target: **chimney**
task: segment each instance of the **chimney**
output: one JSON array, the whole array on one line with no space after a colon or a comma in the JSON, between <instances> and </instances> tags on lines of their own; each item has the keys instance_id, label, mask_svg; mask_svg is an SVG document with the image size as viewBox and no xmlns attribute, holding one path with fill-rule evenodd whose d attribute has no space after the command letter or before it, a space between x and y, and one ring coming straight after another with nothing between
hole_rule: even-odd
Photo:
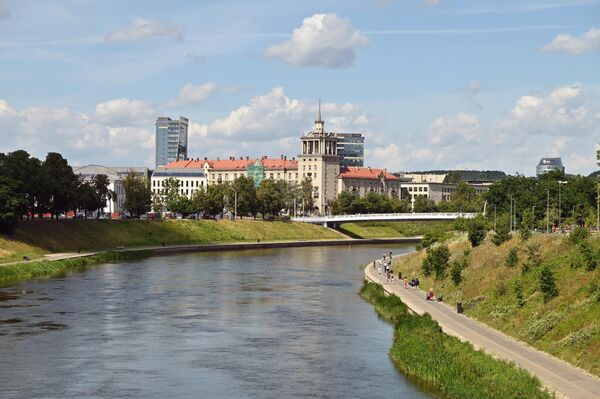
<instances>
[{"instance_id":1,"label":"chimney","mask_svg":"<svg viewBox=\"0 0 600 399\"><path fill-rule=\"evenodd\" d=\"M204 157L204 161L207 161L207 157Z\"/></svg>"},{"instance_id":2,"label":"chimney","mask_svg":"<svg viewBox=\"0 0 600 399\"><path fill-rule=\"evenodd\" d=\"M243 156L240 156L240 160L243 160Z\"/></svg>"},{"instance_id":3,"label":"chimney","mask_svg":"<svg viewBox=\"0 0 600 399\"><path fill-rule=\"evenodd\" d=\"M281 154L280 157L281 160L285 159L284 158L283 154Z\"/></svg>"},{"instance_id":4,"label":"chimney","mask_svg":"<svg viewBox=\"0 0 600 399\"><path fill-rule=\"evenodd\" d=\"M283 158L285 160L287 160L287 156L284 155Z\"/></svg>"},{"instance_id":5,"label":"chimney","mask_svg":"<svg viewBox=\"0 0 600 399\"><path fill-rule=\"evenodd\" d=\"M217 161L220 161L220 157L217 157Z\"/></svg>"},{"instance_id":6,"label":"chimney","mask_svg":"<svg viewBox=\"0 0 600 399\"><path fill-rule=\"evenodd\" d=\"M246 160L249 160L249 156L246 156Z\"/></svg>"}]
</instances>

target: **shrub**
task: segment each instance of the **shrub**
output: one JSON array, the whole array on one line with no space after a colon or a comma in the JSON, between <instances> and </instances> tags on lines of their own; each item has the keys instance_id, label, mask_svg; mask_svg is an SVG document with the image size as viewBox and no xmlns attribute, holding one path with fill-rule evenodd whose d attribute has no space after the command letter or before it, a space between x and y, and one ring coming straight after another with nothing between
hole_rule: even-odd
<instances>
[{"instance_id":1,"label":"shrub","mask_svg":"<svg viewBox=\"0 0 600 399\"><path fill-rule=\"evenodd\" d=\"M442 245L437 247L429 249L427 255L422 264L422 269L425 276L429 276L433 272L435 271L436 279L440 279L444 277L446 268L447 268L450 257L450 251L446 245Z\"/></svg>"},{"instance_id":2,"label":"shrub","mask_svg":"<svg viewBox=\"0 0 600 399\"><path fill-rule=\"evenodd\" d=\"M422 238L419 244L419 248L417 249L427 249L429 248L434 244L442 240L444 235L440 232L426 232Z\"/></svg>"},{"instance_id":3,"label":"shrub","mask_svg":"<svg viewBox=\"0 0 600 399\"><path fill-rule=\"evenodd\" d=\"M589 271L593 271L596 267L597 261L597 257L590 243L586 241L582 241L579 245L579 253L583 261L583 266Z\"/></svg>"},{"instance_id":4,"label":"shrub","mask_svg":"<svg viewBox=\"0 0 600 399\"><path fill-rule=\"evenodd\" d=\"M507 294L508 290L504 281L502 280L496 284L495 290L495 294L496 298L499 298Z\"/></svg>"},{"instance_id":5,"label":"shrub","mask_svg":"<svg viewBox=\"0 0 600 399\"><path fill-rule=\"evenodd\" d=\"M589 234L589 230L583 227L576 227L569 235L569 241L573 244L578 244L584 241L588 238Z\"/></svg>"},{"instance_id":6,"label":"shrub","mask_svg":"<svg viewBox=\"0 0 600 399\"><path fill-rule=\"evenodd\" d=\"M513 287L515 295L516 302L519 307L523 307L525 303L523 293L523 289L521 280L518 279L514 281L514 285Z\"/></svg>"},{"instance_id":7,"label":"shrub","mask_svg":"<svg viewBox=\"0 0 600 399\"><path fill-rule=\"evenodd\" d=\"M481 244L485 238L487 232L487 228L485 220L483 216L480 214L470 221L468 228L468 238L472 246L475 247Z\"/></svg>"},{"instance_id":8,"label":"shrub","mask_svg":"<svg viewBox=\"0 0 600 399\"><path fill-rule=\"evenodd\" d=\"M450 268L450 276L455 285L459 285L462 281L462 271L468 266L467 259L463 259L462 261L453 261Z\"/></svg>"},{"instance_id":9,"label":"shrub","mask_svg":"<svg viewBox=\"0 0 600 399\"><path fill-rule=\"evenodd\" d=\"M542 318L534 317L533 319L534 321L529 325L525 331L525 335L532 340L537 340L541 338L545 335L551 330L559 324L564 315L564 312L550 312Z\"/></svg>"},{"instance_id":10,"label":"shrub","mask_svg":"<svg viewBox=\"0 0 600 399\"><path fill-rule=\"evenodd\" d=\"M492 237L492 241L496 246L500 246L503 243L511 239L510 231L509 220L508 216L504 215L499 218L496 224L496 228Z\"/></svg>"},{"instance_id":11,"label":"shrub","mask_svg":"<svg viewBox=\"0 0 600 399\"><path fill-rule=\"evenodd\" d=\"M540 265L541 261L541 257L539 251L539 245L535 244L531 244L526 247L527 257L527 261L523 265L522 272L524 274L528 273L531 269Z\"/></svg>"},{"instance_id":12,"label":"shrub","mask_svg":"<svg viewBox=\"0 0 600 399\"><path fill-rule=\"evenodd\" d=\"M512 247L509 251L506 258L505 263L506 266L511 268L517 265L519 259L518 258L518 252L516 247Z\"/></svg>"},{"instance_id":13,"label":"shrub","mask_svg":"<svg viewBox=\"0 0 600 399\"><path fill-rule=\"evenodd\" d=\"M523 241L527 241L531 236L531 230L533 229L535 222L534 216L531 210L528 209L524 211L522 219L520 224L519 233Z\"/></svg>"},{"instance_id":14,"label":"shrub","mask_svg":"<svg viewBox=\"0 0 600 399\"><path fill-rule=\"evenodd\" d=\"M544 302L547 302L558 295L558 289L557 289L554 275L548 266L544 266L540 273L539 280L540 290L544 295Z\"/></svg>"}]
</instances>

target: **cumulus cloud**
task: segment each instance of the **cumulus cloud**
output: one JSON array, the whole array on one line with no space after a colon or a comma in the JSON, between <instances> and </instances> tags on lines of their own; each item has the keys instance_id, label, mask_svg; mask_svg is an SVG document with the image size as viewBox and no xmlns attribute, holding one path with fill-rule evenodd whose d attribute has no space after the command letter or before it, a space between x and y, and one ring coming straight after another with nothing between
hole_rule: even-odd
<instances>
[{"instance_id":1,"label":"cumulus cloud","mask_svg":"<svg viewBox=\"0 0 600 399\"><path fill-rule=\"evenodd\" d=\"M282 87L275 87L269 93L253 97L248 104L231 111L228 116L213 121L209 126L208 135L222 135L228 137L239 137L245 140L268 140L299 135L302 129L312 128L309 121L314 120L317 112L317 104L313 101L309 102L290 98L286 95ZM364 130L365 125L368 121L368 117L356 106L349 103L344 104L322 103L322 109L323 117L326 121L326 129L330 131L351 130Z\"/></svg>"},{"instance_id":2,"label":"cumulus cloud","mask_svg":"<svg viewBox=\"0 0 600 399\"><path fill-rule=\"evenodd\" d=\"M164 37L171 38L177 41L182 41L182 28L177 25L173 25L159 22L142 20L136 20L132 26L109 32L106 37L106 41L109 43L113 43L138 41L154 37Z\"/></svg>"},{"instance_id":3,"label":"cumulus cloud","mask_svg":"<svg viewBox=\"0 0 600 399\"><path fill-rule=\"evenodd\" d=\"M463 142L473 141L478 135L480 128L480 120L477 115L465 113L460 113L452 117L439 117L431 124L429 129L430 133L430 142L433 144L445 144L458 141Z\"/></svg>"},{"instance_id":4,"label":"cumulus cloud","mask_svg":"<svg viewBox=\"0 0 600 399\"><path fill-rule=\"evenodd\" d=\"M581 37L577 37L566 34L559 34L554 38L552 42L542 47L542 51L552 51L565 52L574 55L579 55L588 52L600 50L600 28L591 28L588 32L584 33Z\"/></svg>"},{"instance_id":5,"label":"cumulus cloud","mask_svg":"<svg viewBox=\"0 0 600 399\"><path fill-rule=\"evenodd\" d=\"M97 120L103 124L112 125L126 125L128 126L151 123L156 117L156 111L152 104L144 101L122 98L111 100L97 104L95 115Z\"/></svg>"},{"instance_id":6,"label":"cumulus cloud","mask_svg":"<svg viewBox=\"0 0 600 399\"><path fill-rule=\"evenodd\" d=\"M501 124L501 128L506 130L524 132L532 134L563 134L569 136L579 134L591 128L597 129L598 118L593 116L600 112L600 105L589 100L585 97L582 84L576 83L575 84L559 87L545 97L526 95L519 98L509 114Z\"/></svg>"},{"instance_id":7,"label":"cumulus cloud","mask_svg":"<svg viewBox=\"0 0 600 399\"><path fill-rule=\"evenodd\" d=\"M177 98L173 101L169 102L169 106L180 106L192 104L196 104L204 101L212 94L217 90L217 85L214 83L205 83L207 84L197 85L187 84L181 88Z\"/></svg>"},{"instance_id":8,"label":"cumulus cloud","mask_svg":"<svg viewBox=\"0 0 600 399\"><path fill-rule=\"evenodd\" d=\"M301 27L295 29L290 39L266 49L265 53L267 57L281 60L287 63L298 66L334 68L350 67L356 59L356 48L369 42L368 38L359 31L353 28L350 19L339 17L335 14L316 14L303 20Z\"/></svg>"}]
</instances>

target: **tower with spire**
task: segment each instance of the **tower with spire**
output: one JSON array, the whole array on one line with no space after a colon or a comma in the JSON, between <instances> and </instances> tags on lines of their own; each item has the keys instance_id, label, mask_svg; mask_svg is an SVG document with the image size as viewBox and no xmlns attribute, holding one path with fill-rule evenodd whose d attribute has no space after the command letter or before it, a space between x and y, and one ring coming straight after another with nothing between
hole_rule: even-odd
<instances>
[{"instance_id":1,"label":"tower with spire","mask_svg":"<svg viewBox=\"0 0 600 399\"><path fill-rule=\"evenodd\" d=\"M329 201L336 198L337 194L337 177L339 173L339 165L340 159L337 153L337 137L331 133L326 133L324 127L325 123L321 114L321 101L319 100L317 119L315 121L314 129L301 137L301 153L298 157L299 177L298 175L299 183L306 178L310 178L313 188L313 200L315 207L314 212L320 214L327 214Z\"/></svg>"}]
</instances>

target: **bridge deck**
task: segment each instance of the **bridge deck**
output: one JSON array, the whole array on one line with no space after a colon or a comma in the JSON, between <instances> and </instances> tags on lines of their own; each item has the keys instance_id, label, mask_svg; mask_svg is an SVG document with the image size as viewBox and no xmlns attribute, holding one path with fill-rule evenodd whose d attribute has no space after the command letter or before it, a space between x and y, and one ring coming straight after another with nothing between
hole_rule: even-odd
<instances>
[{"instance_id":1,"label":"bridge deck","mask_svg":"<svg viewBox=\"0 0 600 399\"><path fill-rule=\"evenodd\" d=\"M476 213L455 212L457 213L394 213L372 214L337 215L298 217L292 218L292 221L298 222L319 224L330 223L352 222L369 221L415 221L454 220L460 218L470 219L475 217Z\"/></svg>"}]
</instances>

